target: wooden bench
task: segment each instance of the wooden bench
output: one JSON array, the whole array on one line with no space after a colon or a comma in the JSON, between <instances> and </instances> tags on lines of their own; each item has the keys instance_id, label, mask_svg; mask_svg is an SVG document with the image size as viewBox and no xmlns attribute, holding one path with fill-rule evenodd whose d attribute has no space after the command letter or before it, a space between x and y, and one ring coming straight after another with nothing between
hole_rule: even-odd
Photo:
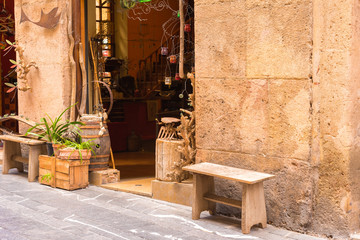
<instances>
[{"instance_id":1,"label":"wooden bench","mask_svg":"<svg viewBox=\"0 0 360 240\"><path fill-rule=\"evenodd\" d=\"M9 135L0 135L0 139L4 141L3 150L3 168L2 173L6 175L11 168L17 168L19 172L23 172L23 163L28 163L28 181L31 182L35 181L37 176L39 175L39 162L38 158L41 153L44 153L45 149L45 142L43 141L31 139L25 137ZM21 156L20 143L26 144L30 147L29 158L25 158Z\"/></svg>"},{"instance_id":2,"label":"wooden bench","mask_svg":"<svg viewBox=\"0 0 360 240\"><path fill-rule=\"evenodd\" d=\"M196 220L200 218L201 212L208 210L212 215L215 214L216 207L216 203L220 203L243 209L242 212L241 224L242 232L246 234L250 232L251 227L256 224L261 224L262 229L267 226L267 218L266 214L264 190L263 185L263 181L274 177L274 175L247 170L210 163L205 162L184 167L182 169L193 173L194 177L193 193L192 212L192 219ZM227 198L215 195L214 182L214 177L237 181L242 184L242 201Z\"/></svg>"}]
</instances>

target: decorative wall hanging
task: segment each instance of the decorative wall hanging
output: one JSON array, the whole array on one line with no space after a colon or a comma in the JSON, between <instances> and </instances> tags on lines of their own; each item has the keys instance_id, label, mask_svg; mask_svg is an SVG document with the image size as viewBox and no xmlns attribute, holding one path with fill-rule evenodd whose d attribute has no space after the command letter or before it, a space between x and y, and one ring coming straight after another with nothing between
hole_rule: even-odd
<instances>
[{"instance_id":1,"label":"decorative wall hanging","mask_svg":"<svg viewBox=\"0 0 360 240\"><path fill-rule=\"evenodd\" d=\"M53 8L50 12L46 14L41 9L41 16L39 21L37 22L31 21L24 11L22 7L21 9L21 15L20 24L27 21L44 28L49 29L56 27L59 22L61 14L62 13L57 14L58 10L58 7Z\"/></svg>"}]
</instances>

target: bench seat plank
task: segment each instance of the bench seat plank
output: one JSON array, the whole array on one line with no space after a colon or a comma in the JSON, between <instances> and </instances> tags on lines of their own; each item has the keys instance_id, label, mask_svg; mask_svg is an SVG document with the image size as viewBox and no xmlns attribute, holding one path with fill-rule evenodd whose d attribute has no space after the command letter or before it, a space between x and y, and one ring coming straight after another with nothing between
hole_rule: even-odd
<instances>
[{"instance_id":1,"label":"bench seat plank","mask_svg":"<svg viewBox=\"0 0 360 240\"><path fill-rule=\"evenodd\" d=\"M206 200L210 201L227 205L238 208L242 208L242 201L228 198L221 196L220 196L213 194L205 194L203 198Z\"/></svg>"},{"instance_id":2,"label":"bench seat plank","mask_svg":"<svg viewBox=\"0 0 360 240\"><path fill-rule=\"evenodd\" d=\"M33 139L24 137L8 135L0 135L0 138L1 140L10 141L14 142L27 144L31 146L38 145L46 144L45 143L45 141Z\"/></svg>"},{"instance_id":3,"label":"bench seat plank","mask_svg":"<svg viewBox=\"0 0 360 240\"><path fill-rule=\"evenodd\" d=\"M274 175L247 170L211 163L204 162L197 164L183 167L183 171L184 170L195 173L200 174L222 178L236 181L248 184L254 184L274 177Z\"/></svg>"}]
</instances>

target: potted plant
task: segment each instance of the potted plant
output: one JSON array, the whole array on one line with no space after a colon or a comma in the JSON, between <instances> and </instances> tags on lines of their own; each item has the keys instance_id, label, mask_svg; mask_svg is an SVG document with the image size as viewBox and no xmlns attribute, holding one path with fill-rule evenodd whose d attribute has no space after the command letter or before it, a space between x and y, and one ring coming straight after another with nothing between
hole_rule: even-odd
<instances>
[{"instance_id":1,"label":"potted plant","mask_svg":"<svg viewBox=\"0 0 360 240\"><path fill-rule=\"evenodd\" d=\"M83 123L76 121L71 122L67 120L62 122L62 118L65 112L75 105L72 105L64 110L59 116L53 119L46 113L46 117L40 118L40 123L38 123L34 126L28 129L25 136L30 135L37 137L39 139L44 139L47 141L48 151L48 155L51 156L54 154L53 145L54 143L55 147L63 142L63 135L67 132L72 132L78 134L80 130L78 125L84 125ZM36 130L36 133L31 131Z\"/></svg>"},{"instance_id":2,"label":"potted plant","mask_svg":"<svg viewBox=\"0 0 360 240\"><path fill-rule=\"evenodd\" d=\"M88 178L89 167L92 148L95 144L92 140L82 142L80 135L77 141L61 138L61 146L58 150L58 154L56 157L52 157L40 155L39 158L39 182L45 185L49 185L53 187L69 190L73 190L87 187L89 183Z\"/></svg>"},{"instance_id":3,"label":"potted plant","mask_svg":"<svg viewBox=\"0 0 360 240\"><path fill-rule=\"evenodd\" d=\"M61 147L58 151L58 156L57 156L59 159L76 160L87 160L91 158L91 152L96 153L93 151L93 147L96 144L92 141L94 140L82 141L80 134L77 141L73 141L68 139L64 139L64 140Z\"/></svg>"}]
</instances>

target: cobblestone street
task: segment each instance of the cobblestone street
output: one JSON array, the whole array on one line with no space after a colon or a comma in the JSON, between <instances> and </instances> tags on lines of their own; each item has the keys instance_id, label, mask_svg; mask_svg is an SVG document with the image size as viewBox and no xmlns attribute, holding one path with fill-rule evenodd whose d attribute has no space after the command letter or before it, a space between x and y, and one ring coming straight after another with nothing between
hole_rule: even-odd
<instances>
[{"instance_id":1,"label":"cobblestone street","mask_svg":"<svg viewBox=\"0 0 360 240\"><path fill-rule=\"evenodd\" d=\"M72 192L48 187L35 182L29 184L25 174L18 174L16 170L12 170L11 174L6 175L0 174L0 240L49 239L53 240L90 239L98 240L103 239L168 239L177 240L184 239L255 239L278 240L283 239L314 240L319 238L279 229L269 225L266 229L253 228L250 235L241 234L240 220L218 216L213 217L203 213L200 220L195 221L191 220L191 208L185 206L168 203L141 196L120 192L113 191L93 186Z\"/></svg>"}]
</instances>

